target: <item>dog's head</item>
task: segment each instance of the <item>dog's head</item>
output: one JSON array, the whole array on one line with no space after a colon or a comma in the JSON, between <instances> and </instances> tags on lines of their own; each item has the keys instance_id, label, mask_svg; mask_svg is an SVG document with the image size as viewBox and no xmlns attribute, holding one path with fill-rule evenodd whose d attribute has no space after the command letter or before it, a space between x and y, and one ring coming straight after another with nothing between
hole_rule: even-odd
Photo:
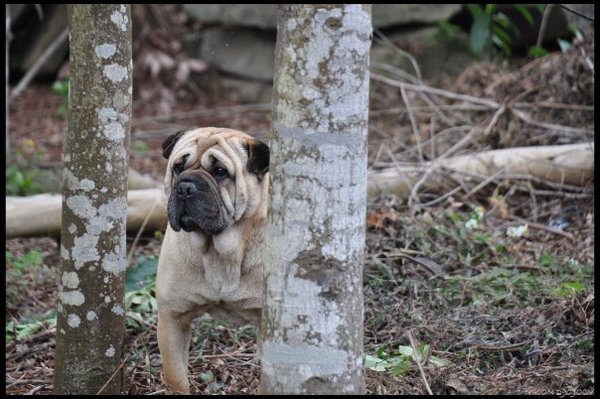
<instances>
[{"instance_id":1,"label":"dog's head","mask_svg":"<svg viewBox=\"0 0 600 399\"><path fill-rule=\"evenodd\" d=\"M168 197L167 213L170 225L174 231L199 231L208 235L219 234L238 221L251 218L259 213L266 213L266 200L268 180L269 150L267 145L244 133L236 130L210 127L178 132L166 138L162 145L163 155L168 161L165 179L165 192Z\"/></svg>"}]
</instances>

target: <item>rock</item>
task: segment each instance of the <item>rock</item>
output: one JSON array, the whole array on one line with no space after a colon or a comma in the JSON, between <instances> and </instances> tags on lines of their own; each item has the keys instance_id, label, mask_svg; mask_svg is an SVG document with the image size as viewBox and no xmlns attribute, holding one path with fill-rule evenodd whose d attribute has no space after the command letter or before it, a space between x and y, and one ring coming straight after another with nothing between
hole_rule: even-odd
<instances>
[{"instance_id":1,"label":"rock","mask_svg":"<svg viewBox=\"0 0 600 399\"><path fill-rule=\"evenodd\" d=\"M457 37L438 40L435 37L438 28L427 27L409 31L389 34L385 36L400 48L411 54L415 59L422 74L422 78L428 80L440 78L444 75L450 76L457 75L475 61L469 51L468 37L467 33L458 33ZM416 77L415 70L409 58L389 45L374 43L371 52L371 70L393 77L398 78L398 75L385 70L380 64L403 70Z\"/></svg>"},{"instance_id":2,"label":"rock","mask_svg":"<svg viewBox=\"0 0 600 399\"><path fill-rule=\"evenodd\" d=\"M416 23L422 23L427 24L449 19L463 7L459 4L373 4L372 11L373 26L380 29L387 28L399 25L404 25Z\"/></svg>"},{"instance_id":3,"label":"rock","mask_svg":"<svg viewBox=\"0 0 600 399\"><path fill-rule=\"evenodd\" d=\"M208 62L215 66L220 70L229 73L250 78L268 81L272 80L273 74L274 52L277 33L248 28L236 28L216 27L205 29L201 37L201 44L199 50L198 58Z\"/></svg>"},{"instance_id":4,"label":"rock","mask_svg":"<svg viewBox=\"0 0 600 399\"><path fill-rule=\"evenodd\" d=\"M26 30L15 29L15 40L11 44L11 58L22 60L19 65L21 71L26 72L31 68L43 53L56 39L68 25L68 21L67 8L65 4L58 4L56 5L44 5L44 12L43 19L39 20L37 15L33 18L38 19L33 26L29 25L25 26ZM46 61L41 67L36 76L46 76L55 74L64 61L68 52L69 43L66 39L59 47Z\"/></svg>"},{"instance_id":5,"label":"rock","mask_svg":"<svg viewBox=\"0 0 600 399\"><path fill-rule=\"evenodd\" d=\"M251 5L247 4L230 5L226 4L184 4L184 9L208 25L200 33L184 38L184 46L193 56L208 62L219 71L225 73L220 75L220 88L226 96L236 92L243 101L256 102L271 102L271 96L276 36L277 6L270 4ZM422 69L424 79L435 76L442 71L451 74L459 72L472 61L468 48L468 39L461 41L438 43L433 38L437 28L430 27L396 34L390 38L402 45L407 44L410 52L415 48L414 54ZM373 5L373 15L374 25L378 28L411 24L428 24L449 18L460 10L461 5L393 4ZM408 58L399 55L397 51L374 43L371 55L374 61L387 64L414 73Z\"/></svg>"},{"instance_id":6,"label":"rock","mask_svg":"<svg viewBox=\"0 0 600 399\"><path fill-rule=\"evenodd\" d=\"M276 29L277 9L277 4L184 4L183 8L194 17L207 24L217 23L229 26L236 26L255 27L263 29Z\"/></svg>"},{"instance_id":7,"label":"rock","mask_svg":"<svg viewBox=\"0 0 600 399\"><path fill-rule=\"evenodd\" d=\"M192 15L207 24L219 23L228 26L235 26L252 27L275 30L277 19L277 4L185 4L184 9ZM450 18L461 9L461 4L374 4L372 8L373 26L379 29L400 25L415 23L432 23Z\"/></svg>"},{"instance_id":8,"label":"rock","mask_svg":"<svg viewBox=\"0 0 600 399\"><path fill-rule=\"evenodd\" d=\"M227 97L238 96L243 102L254 103L270 103L272 99L272 83L268 82L220 76L219 80L220 86L223 95Z\"/></svg>"},{"instance_id":9,"label":"rock","mask_svg":"<svg viewBox=\"0 0 600 399\"><path fill-rule=\"evenodd\" d=\"M563 11L569 24L574 26L576 28L583 34L585 34L593 30L593 22L590 21L571 12L567 11ZM575 11L593 20L594 18L594 3L590 4L571 4L565 5Z\"/></svg>"}]
</instances>

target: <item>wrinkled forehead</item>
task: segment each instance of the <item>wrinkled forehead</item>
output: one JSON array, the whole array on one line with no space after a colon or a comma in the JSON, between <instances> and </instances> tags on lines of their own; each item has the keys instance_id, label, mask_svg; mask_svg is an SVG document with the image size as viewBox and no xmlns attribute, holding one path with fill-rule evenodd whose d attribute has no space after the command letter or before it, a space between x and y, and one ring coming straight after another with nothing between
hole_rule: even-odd
<instances>
[{"instance_id":1,"label":"wrinkled forehead","mask_svg":"<svg viewBox=\"0 0 600 399\"><path fill-rule=\"evenodd\" d=\"M238 130L223 128L200 128L188 131L178 140L174 147L173 152L177 153L184 148L195 148L197 154L202 154L211 147L219 144L220 140L230 140L245 144L251 140L253 140L252 136Z\"/></svg>"}]
</instances>

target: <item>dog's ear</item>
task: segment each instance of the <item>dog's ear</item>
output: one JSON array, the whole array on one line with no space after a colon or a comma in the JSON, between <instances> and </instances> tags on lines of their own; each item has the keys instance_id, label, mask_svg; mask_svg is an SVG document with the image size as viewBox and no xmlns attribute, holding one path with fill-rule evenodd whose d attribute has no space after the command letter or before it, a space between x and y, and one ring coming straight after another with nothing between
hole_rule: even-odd
<instances>
[{"instance_id":1,"label":"dog's ear","mask_svg":"<svg viewBox=\"0 0 600 399\"><path fill-rule=\"evenodd\" d=\"M165 159L168 159L176 143L183 135L187 130L182 130L169 136L163 141L162 146L162 150L163 150L162 154Z\"/></svg>"},{"instance_id":2,"label":"dog's ear","mask_svg":"<svg viewBox=\"0 0 600 399\"><path fill-rule=\"evenodd\" d=\"M255 139L255 140L248 142L248 160L246 168L249 172L257 174L259 176L261 176L268 171L269 167L269 160L270 154L268 145L260 141Z\"/></svg>"}]
</instances>

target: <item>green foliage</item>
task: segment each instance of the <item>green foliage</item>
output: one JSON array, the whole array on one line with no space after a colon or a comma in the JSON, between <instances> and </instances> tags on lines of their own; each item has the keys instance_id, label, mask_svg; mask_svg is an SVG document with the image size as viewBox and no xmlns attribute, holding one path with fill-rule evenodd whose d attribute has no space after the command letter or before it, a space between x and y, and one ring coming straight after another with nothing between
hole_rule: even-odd
<instances>
[{"instance_id":1,"label":"green foliage","mask_svg":"<svg viewBox=\"0 0 600 399\"><path fill-rule=\"evenodd\" d=\"M29 250L26 254L15 257L11 252L7 251L5 252L6 256L6 261L7 269L8 273L16 277L22 276L23 272L29 269L36 268L43 264L43 259L41 251L35 248Z\"/></svg>"},{"instance_id":2,"label":"green foliage","mask_svg":"<svg viewBox=\"0 0 600 399\"><path fill-rule=\"evenodd\" d=\"M506 56L511 54L513 45L511 33L518 38L520 33L514 22L509 19L506 14L498 10L496 4L488 4L484 5L476 4L467 4L467 8L473 18L473 23L469 33L471 50L475 56L481 57L483 53L490 50L493 42ZM533 24L533 18L525 6L516 6L517 11L531 24Z\"/></svg>"},{"instance_id":3,"label":"green foliage","mask_svg":"<svg viewBox=\"0 0 600 399\"><path fill-rule=\"evenodd\" d=\"M367 354L365 358L365 368L375 371L386 372L390 372L395 376L400 376L408 371L417 369L417 360L422 366L443 367L453 364L450 361L433 355L427 356L429 349L429 344L421 343L414 349L410 346L398 345L398 353L394 355L390 355L381 347L375 356ZM422 363L426 360L426 364Z\"/></svg>"},{"instance_id":4,"label":"green foliage","mask_svg":"<svg viewBox=\"0 0 600 399\"><path fill-rule=\"evenodd\" d=\"M17 256L8 251L5 252L6 260L6 301L7 307L11 308L18 307L23 301L28 283L24 275L37 273L41 268L43 264L43 259L42 252L38 249L33 248L23 255ZM41 320L22 316L19 321L14 319L5 324L5 336L6 342L17 340L18 341L35 334L46 328L50 328L56 325L56 313L52 311L45 315Z\"/></svg>"},{"instance_id":5,"label":"green foliage","mask_svg":"<svg viewBox=\"0 0 600 399\"><path fill-rule=\"evenodd\" d=\"M506 14L499 10L497 4L465 4L473 19L469 32L469 46L473 55L478 58L490 53L495 46L505 56L511 56L514 44L513 40L520 37L521 33L514 21L509 18ZM438 22L438 29L435 38L439 40L445 40L457 37L463 29L459 26L446 21ZM542 15L547 4L526 5L515 4L511 5L517 12L530 26L534 26L535 20L530 10L533 6ZM548 55L549 51L539 46L532 46L526 51L529 57L536 58ZM568 41L561 39L556 39L563 52L567 51L571 45ZM582 35L576 29L570 26L575 35L579 37Z\"/></svg>"},{"instance_id":6,"label":"green foliage","mask_svg":"<svg viewBox=\"0 0 600 399\"><path fill-rule=\"evenodd\" d=\"M13 196L25 196L37 194L54 190L53 184L58 179L48 170L44 170L37 167L44 152L42 148L36 148L32 140L24 140L24 151L17 151L13 153L10 160L6 166L6 195Z\"/></svg>"},{"instance_id":7,"label":"green foliage","mask_svg":"<svg viewBox=\"0 0 600 399\"><path fill-rule=\"evenodd\" d=\"M133 144L133 146L132 146L135 151L141 153L146 153L149 151L149 147L147 143L143 141L139 140L136 140Z\"/></svg>"},{"instance_id":8,"label":"green foliage","mask_svg":"<svg viewBox=\"0 0 600 399\"><path fill-rule=\"evenodd\" d=\"M539 58L545 56L550 53L547 50L542 47L536 46L531 46L528 50L528 56L532 58Z\"/></svg>"},{"instance_id":9,"label":"green foliage","mask_svg":"<svg viewBox=\"0 0 600 399\"><path fill-rule=\"evenodd\" d=\"M17 324L14 319L5 324L5 339L7 343L15 340L20 341L39 332L44 328L48 329L56 326L56 311L49 311L42 320L38 320L27 318L21 318Z\"/></svg>"},{"instance_id":10,"label":"green foliage","mask_svg":"<svg viewBox=\"0 0 600 399\"><path fill-rule=\"evenodd\" d=\"M6 194L13 196L24 196L31 195L43 192L43 187L39 182L40 171L37 169L30 166L21 153L17 152L15 156L17 160L16 164L11 164L6 166Z\"/></svg>"},{"instance_id":11,"label":"green foliage","mask_svg":"<svg viewBox=\"0 0 600 399\"><path fill-rule=\"evenodd\" d=\"M582 282L563 282L556 287L553 291L553 295L560 297L569 297L574 295L584 290L584 286Z\"/></svg>"},{"instance_id":12,"label":"green foliage","mask_svg":"<svg viewBox=\"0 0 600 399\"><path fill-rule=\"evenodd\" d=\"M158 262L158 258L154 256L145 258L141 256L138 260L136 266L127 268L126 273L126 293L137 292L153 285L155 281L156 273Z\"/></svg>"},{"instance_id":13,"label":"green foliage","mask_svg":"<svg viewBox=\"0 0 600 399\"><path fill-rule=\"evenodd\" d=\"M24 278L24 274L37 272L43 264L43 259L41 251L37 249L31 249L25 255L15 256L10 252L6 250L6 301L8 306L16 306L21 302L27 283Z\"/></svg>"},{"instance_id":14,"label":"green foliage","mask_svg":"<svg viewBox=\"0 0 600 399\"><path fill-rule=\"evenodd\" d=\"M127 268L126 275L125 298L126 315L128 323L135 328L142 326L143 328L146 319L155 317L157 312L156 291L155 282L158 259L155 255L150 257L140 257L137 262L137 266Z\"/></svg>"},{"instance_id":15,"label":"green foliage","mask_svg":"<svg viewBox=\"0 0 600 399\"><path fill-rule=\"evenodd\" d=\"M517 268L504 266L518 263L515 259L507 257L501 257L496 266L467 280L463 277L455 276L449 277L438 291L451 303L457 302L466 305L470 303L477 306L485 304L498 305L514 305L518 306L541 302L544 298L563 297L570 297L580 292L593 289L593 264L582 265L572 260L561 260L543 253L538 259L538 264L544 267L547 273L523 271Z\"/></svg>"},{"instance_id":16,"label":"green foliage","mask_svg":"<svg viewBox=\"0 0 600 399\"><path fill-rule=\"evenodd\" d=\"M52 85L52 89L55 93L63 98L61 105L57 108L57 114L65 118L67 117L68 109L68 104L69 84L70 78L68 75L61 81L55 81Z\"/></svg>"}]
</instances>

